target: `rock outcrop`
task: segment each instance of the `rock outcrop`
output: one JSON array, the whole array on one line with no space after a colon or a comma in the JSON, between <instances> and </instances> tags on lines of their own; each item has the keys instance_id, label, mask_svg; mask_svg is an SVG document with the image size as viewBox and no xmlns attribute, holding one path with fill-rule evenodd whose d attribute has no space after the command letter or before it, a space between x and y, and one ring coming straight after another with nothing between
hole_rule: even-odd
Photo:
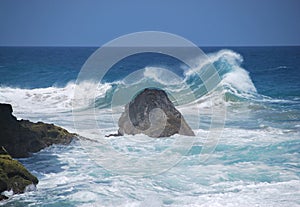
<instances>
[{"instance_id":1,"label":"rock outcrop","mask_svg":"<svg viewBox=\"0 0 300 207\"><path fill-rule=\"evenodd\" d=\"M176 109L174 105L169 99L165 91L157 89L145 89L140 93L129 103L125 106L125 110L122 114L118 122L119 128L117 135L131 134L131 135L143 133L151 137L168 137L177 134L185 135L190 136L195 136L191 128L189 127L181 113Z\"/></svg>"},{"instance_id":2,"label":"rock outcrop","mask_svg":"<svg viewBox=\"0 0 300 207\"><path fill-rule=\"evenodd\" d=\"M3 147L1 148L0 149L0 194L5 191L7 191L11 190L16 194L23 193L26 189L27 186L33 185L37 185L38 181L38 179L27 170L21 163L16 160L12 159L12 158ZM1 194L0 199L0 200L8 198L6 196L2 195Z\"/></svg>"},{"instance_id":3,"label":"rock outcrop","mask_svg":"<svg viewBox=\"0 0 300 207\"><path fill-rule=\"evenodd\" d=\"M71 142L74 137L76 137L76 134L69 133L68 131L60 127L56 126L52 124L48 124L41 122L34 123L27 120L17 120L15 116L12 115L13 110L11 104L0 104L0 147L3 146L8 152L11 156L16 158L27 157L32 153L37 152L42 149L53 144L67 144Z\"/></svg>"}]
</instances>

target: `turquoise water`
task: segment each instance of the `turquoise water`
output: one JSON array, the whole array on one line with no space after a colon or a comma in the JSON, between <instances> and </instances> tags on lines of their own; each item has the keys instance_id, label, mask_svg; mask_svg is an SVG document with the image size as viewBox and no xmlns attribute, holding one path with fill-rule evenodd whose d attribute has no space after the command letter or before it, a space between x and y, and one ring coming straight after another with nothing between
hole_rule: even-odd
<instances>
[{"instance_id":1,"label":"turquoise water","mask_svg":"<svg viewBox=\"0 0 300 207\"><path fill-rule=\"evenodd\" d=\"M300 206L300 192L300 163L300 47L244 47L242 48L202 48L212 61L220 76L222 87L208 93L202 85L203 81L193 74L193 70L203 70L204 67L189 68L181 62L171 57L154 53L136 55L123 60L116 64L106 76L104 80L95 87L93 83L87 82L81 85L81 89L98 88L93 93L92 104L76 109L81 112L77 114L72 113L72 104L76 77L85 61L97 48L0 48L0 102L5 102L13 105L15 115L20 118L53 123L64 127L73 132L77 130L79 134L98 141L97 143L85 140L75 141L70 146L53 146L36 153L32 157L19 160L40 180L36 190L20 195L15 195L1 205L8 206L256 206ZM116 121L123 109L123 105L110 106L115 94L119 91L140 87L144 82L157 83L164 89L184 98L173 100L197 135L189 149L176 151L179 155L181 161L163 166L163 170L153 174L149 173L156 165L145 167L142 162L136 166L135 161L141 159L147 163L147 158L156 155L161 156L175 141L185 139L179 135L164 139L150 139L143 135L104 139L104 135L117 131ZM224 96L226 108L226 116L225 125L213 151L207 154L204 148L208 142L212 117L212 108L219 109L218 98L220 90ZM139 69L139 81L134 82L121 81ZM195 100L186 99L186 85L190 88L195 96ZM182 79L178 80L164 74L163 70L170 70ZM109 144L116 153L105 150L101 143ZM139 170L147 173L142 176L136 176ZM74 127L74 115L79 124ZM93 124L96 118L98 124L96 130ZM127 163L133 169L126 169ZM199 112L200 118L194 115ZM165 161L158 159L156 163Z\"/></svg>"}]
</instances>

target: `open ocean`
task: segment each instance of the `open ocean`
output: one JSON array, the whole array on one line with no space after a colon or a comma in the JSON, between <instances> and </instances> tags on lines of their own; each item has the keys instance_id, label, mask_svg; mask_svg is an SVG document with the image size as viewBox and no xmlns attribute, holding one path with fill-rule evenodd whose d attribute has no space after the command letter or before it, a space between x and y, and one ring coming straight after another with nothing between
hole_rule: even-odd
<instances>
[{"instance_id":1,"label":"open ocean","mask_svg":"<svg viewBox=\"0 0 300 207\"><path fill-rule=\"evenodd\" d=\"M4 206L141 206L149 207L164 206L278 206L300 206L300 47L262 47L202 48L212 61L220 76L220 86L214 90L223 90L226 108L226 117L224 129L213 151L207 155L207 159L202 159L205 153L202 149L209 133L213 106L218 107L216 99L216 91L207 92L201 86L201 82L192 72L196 70L202 71L206 64L199 63L197 68L188 68L176 59L161 54L147 53L130 57L117 63L97 86L95 99L85 107L75 109L86 115L92 112L93 116L82 116L77 119L80 129L76 130L73 122L72 103L76 79L84 62L98 48L62 47L0 47L0 102L12 104L15 116L20 119L53 123L92 139L106 140L117 152L125 157L129 156L143 158L157 155L170 147L175 139L186 138L178 135L169 138L157 139L150 139L144 135L117 137L105 139L103 135L117 132L116 122L125 105L110 106L116 90L138 88L145 82L159 84L164 90L173 92L183 98L186 92L181 87L183 81L194 92L195 100L182 99L175 104L197 135L196 140L188 151L180 153L182 160L160 173L135 176L131 173L123 173L119 157L115 157L110 151L105 151L90 140L76 141L67 146L52 146L34 154L31 158L19 159L39 180L37 190L14 196L0 204ZM126 76L138 70L141 76L137 82L122 81ZM173 71L182 80L176 80L161 73L161 68ZM96 115L98 126L96 131L90 124ZM89 89L93 83L85 82L81 88ZM96 161L97 156L110 158L101 162ZM194 117L196 110L200 115L200 120ZM134 161L127 163L136 166Z\"/></svg>"}]
</instances>

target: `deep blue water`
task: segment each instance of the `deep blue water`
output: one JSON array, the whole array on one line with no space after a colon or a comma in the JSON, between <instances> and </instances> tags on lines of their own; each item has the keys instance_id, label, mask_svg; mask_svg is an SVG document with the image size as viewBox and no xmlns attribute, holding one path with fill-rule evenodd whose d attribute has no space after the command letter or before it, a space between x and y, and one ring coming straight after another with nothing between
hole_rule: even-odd
<instances>
[{"instance_id":1,"label":"deep blue water","mask_svg":"<svg viewBox=\"0 0 300 207\"><path fill-rule=\"evenodd\" d=\"M258 93L266 95L272 97L276 98L291 99L295 99L299 98L300 90L300 47L251 47L249 48L234 48L234 51L238 52L244 57L244 61L242 67L246 68L251 74L250 74L254 84L256 86Z\"/></svg>"}]
</instances>

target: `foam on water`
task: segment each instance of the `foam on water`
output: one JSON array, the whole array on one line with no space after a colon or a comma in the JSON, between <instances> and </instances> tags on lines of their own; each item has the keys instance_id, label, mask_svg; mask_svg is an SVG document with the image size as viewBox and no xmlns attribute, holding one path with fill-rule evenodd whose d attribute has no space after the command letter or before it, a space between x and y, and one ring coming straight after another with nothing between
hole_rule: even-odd
<instances>
[{"instance_id":1,"label":"foam on water","mask_svg":"<svg viewBox=\"0 0 300 207\"><path fill-rule=\"evenodd\" d=\"M179 164L163 174L147 177L135 177L112 174L96 164L78 142L74 142L71 146L53 146L43 150L30 158L21 160L32 172L38 175L40 181L37 192L28 192L23 195L15 195L8 203L20 202L37 207L39 203L44 205L91 206L124 206L124 202L128 206L246 206L258 204L262 207L277 204L281 206L294 206L299 205L299 177L297 169L298 158L294 156L299 150L299 142L292 141L289 148L285 148L284 136L281 136L281 142L277 140L267 144L269 132L261 131L262 139L266 138L264 145L257 140L235 143L238 138L232 136L229 130L224 132L225 137L207 162L199 162L200 150L195 145L189 154L183 155L183 159ZM152 143L144 143L144 150L138 150L140 156L144 156L154 144L161 146L173 138L169 138L166 140L154 139ZM125 137L119 146L125 150L134 147L134 143L125 143ZM249 132L237 131L246 138ZM289 162L282 162L282 159L289 160ZM201 143L197 146L201 149ZM281 151L285 156L280 155Z\"/></svg>"},{"instance_id":2,"label":"foam on water","mask_svg":"<svg viewBox=\"0 0 300 207\"><path fill-rule=\"evenodd\" d=\"M183 95L189 87L195 95L195 100L177 101L177 107L198 135L189 152L181 154L182 160L172 168L161 174L142 177L133 177L113 172L98 165L83 144L77 141L68 146L53 146L45 149L28 158L19 160L40 179L37 190L14 196L2 204L10 206L26 205L33 206L191 206L299 206L300 194L299 169L300 135L298 118L289 124L290 128L279 128L276 123L268 120L266 114L273 114L273 120L285 118L291 115L278 107L272 107L279 103L291 104L285 100L276 100L265 96L259 95L247 71L241 67L243 59L239 54L229 50L222 50L209 56L220 76L221 84L208 94L202 82L195 74L205 69L207 62L200 62L196 68L186 69L183 77L176 79L165 76L163 70L157 67L147 67L141 70L137 82L120 81L111 83L82 82L77 89L86 96L74 104L74 90L76 86L73 81L62 87L55 87L31 89L0 87L0 101L12 104L16 115L20 118L29 118L34 121L39 120L54 123L74 132L72 108L78 111L81 135L102 141L105 134L114 133L117 129L117 120L123 110L123 105L110 108L110 104L116 91L138 87L147 82L159 84L162 88L171 93ZM150 139L143 135L128 136L106 139L120 154L142 157L161 153L170 146L179 135L164 139ZM226 126L216 148L205 162L200 159L203 155L202 148L210 129L212 106L217 105L216 98L218 90L223 90L228 105ZM93 148L93 142L85 140L85 146L89 145ZM96 118L98 122L97 129L91 124ZM200 110L200 120L195 118L195 113ZM104 154L109 158L113 154ZM92 86L96 91L89 90Z\"/></svg>"}]
</instances>

